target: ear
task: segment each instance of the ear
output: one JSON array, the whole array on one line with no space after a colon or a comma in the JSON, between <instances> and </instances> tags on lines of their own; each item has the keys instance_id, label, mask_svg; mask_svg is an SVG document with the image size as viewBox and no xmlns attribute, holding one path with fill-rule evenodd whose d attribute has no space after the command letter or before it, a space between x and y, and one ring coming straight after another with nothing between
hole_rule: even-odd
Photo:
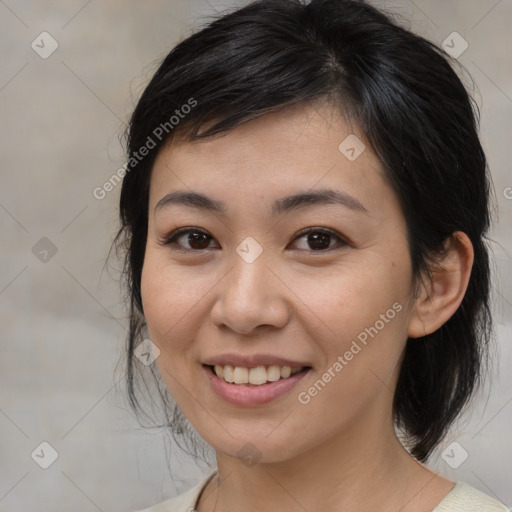
<instances>
[{"instance_id":1,"label":"ear","mask_svg":"<svg viewBox=\"0 0 512 512\"><path fill-rule=\"evenodd\" d=\"M424 336L435 331L448 321L458 308L463 299L468 285L474 258L473 246L467 235L459 230L445 240L445 252L438 260L438 264L432 269L431 278L425 277L421 289L416 298L411 311L408 333L408 337L415 338Z\"/></svg>"}]
</instances>

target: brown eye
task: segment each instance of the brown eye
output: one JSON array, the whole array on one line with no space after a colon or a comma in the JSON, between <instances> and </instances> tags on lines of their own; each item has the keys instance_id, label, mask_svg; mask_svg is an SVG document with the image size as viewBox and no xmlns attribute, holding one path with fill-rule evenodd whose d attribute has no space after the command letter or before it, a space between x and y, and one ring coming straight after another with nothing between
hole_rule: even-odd
<instances>
[{"instance_id":1,"label":"brown eye","mask_svg":"<svg viewBox=\"0 0 512 512\"><path fill-rule=\"evenodd\" d=\"M210 242L211 238L210 236L200 232L189 232L187 240L191 248L196 249L203 249L207 248Z\"/></svg>"},{"instance_id":2,"label":"brown eye","mask_svg":"<svg viewBox=\"0 0 512 512\"><path fill-rule=\"evenodd\" d=\"M307 235L308 243L313 250L320 250L329 248L331 240L331 235L327 233L318 232L316 233L311 233Z\"/></svg>"},{"instance_id":3,"label":"brown eye","mask_svg":"<svg viewBox=\"0 0 512 512\"><path fill-rule=\"evenodd\" d=\"M295 240L295 242L301 239L305 239L305 243L301 244L300 250L319 251L326 251L332 249L333 247L347 245L345 241L338 235L330 230L326 230L325 228L310 228L303 232Z\"/></svg>"},{"instance_id":4,"label":"brown eye","mask_svg":"<svg viewBox=\"0 0 512 512\"><path fill-rule=\"evenodd\" d=\"M177 246L178 250L200 251L209 248L210 243L214 238L205 231L195 228L182 228L172 233L166 240L162 242L162 245L170 245Z\"/></svg>"}]
</instances>

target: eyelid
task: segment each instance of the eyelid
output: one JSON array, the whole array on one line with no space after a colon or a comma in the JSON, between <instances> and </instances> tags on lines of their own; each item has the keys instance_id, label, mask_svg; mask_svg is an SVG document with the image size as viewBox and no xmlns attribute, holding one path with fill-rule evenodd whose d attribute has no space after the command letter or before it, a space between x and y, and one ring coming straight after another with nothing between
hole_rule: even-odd
<instances>
[{"instance_id":1,"label":"eyelid","mask_svg":"<svg viewBox=\"0 0 512 512\"><path fill-rule=\"evenodd\" d=\"M293 242L307 234L312 233L320 232L328 234L338 240L338 244L334 246L327 249L315 251L313 250L299 250L303 251L320 254L329 252L344 246L351 245L351 242L345 237L336 231L332 229L326 227L316 226L312 226L314 227L309 227L302 230L296 235L292 241Z\"/></svg>"},{"instance_id":2,"label":"eyelid","mask_svg":"<svg viewBox=\"0 0 512 512\"><path fill-rule=\"evenodd\" d=\"M157 240L157 244L164 246L171 245L175 239L190 232L194 232L203 234L209 236L212 240L216 240L212 235L205 230L201 228L192 226L188 226L174 229L170 234L163 237ZM176 246L175 250L186 252L193 252L200 253L208 249L189 249L181 247L176 244L172 244Z\"/></svg>"},{"instance_id":3,"label":"eyelid","mask_svg":"<svg viewBox=\"0 0 512 512\"><path fill-rule=\"evenodd\" d=\"M326 227L316 226L313 226L303 229L297 233L291 242L292 243L310 233L323 232L337 239L338 243L334 246L327 249L318 250L298 249L298 251L305 251L311 253L315 253L319 254L326 253L344 246L351 245L351 242L345 237L334 230ZM190 232L200 233L208 236L212 240L216 239L207 231L201 228L192 226L187 226L185 227L178 228L157 241L158 244L164 246L171 245L177 238ZM176 244L172 244L176 246L175 250L183 252L191 252L200 253L209 249L210 248L200 249L191 249L183 248Z\"/></svg>"}]
</instances>

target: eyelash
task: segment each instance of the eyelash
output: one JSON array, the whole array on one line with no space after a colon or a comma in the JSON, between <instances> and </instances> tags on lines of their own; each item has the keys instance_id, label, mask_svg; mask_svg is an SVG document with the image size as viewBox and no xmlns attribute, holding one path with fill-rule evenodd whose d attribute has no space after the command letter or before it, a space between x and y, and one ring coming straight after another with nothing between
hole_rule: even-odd
<instances>
[{"instance_id":1,"label":"eyelash","mask_svg":"<svg viewBox=\"0 0 512 512\"><path fill-rule=\"evenodd\" d=\"M180 228L174 231L162 240L158 241L159 244L163 246L175 246L171 249L181 252L193 252L200 253L209 249L210 248L200 249L190 249L177 246L177 240L183 236L190 233L199 233L210 237L210 241L214 239L208 232L200 228L195 228L187 227L185 228ZM325 253L349 245L349 242L336 232L327 228L311 227L305 229L298 233L293 242L312 233L317 233L326 234L337 239L338 241L337 245L324 249L312 250L314 249L298 249L301 251L306 251L316 253Z\"/></svg>"}]
</instances>

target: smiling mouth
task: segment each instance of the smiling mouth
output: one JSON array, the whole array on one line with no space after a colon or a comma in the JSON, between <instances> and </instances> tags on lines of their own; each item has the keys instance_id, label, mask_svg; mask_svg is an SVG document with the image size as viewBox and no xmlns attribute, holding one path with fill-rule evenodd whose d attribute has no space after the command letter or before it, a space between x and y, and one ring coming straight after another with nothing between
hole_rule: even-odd
<instances>
[{"instance_id":1,"label":"smiling mouth","mask_svg":"<svg viewBox=\"0 0 512 512\"><path fill-rule=\"evenodd\" d=\"M284 380L309 370L310 366L293 367L287 366L270 365L266 366L258 366L250 368L228 365L203 365L207 368L220 379L228 383L235 385L261 386L269 383L276 382L280 380Z\"/></svg>"}]
</instances>

